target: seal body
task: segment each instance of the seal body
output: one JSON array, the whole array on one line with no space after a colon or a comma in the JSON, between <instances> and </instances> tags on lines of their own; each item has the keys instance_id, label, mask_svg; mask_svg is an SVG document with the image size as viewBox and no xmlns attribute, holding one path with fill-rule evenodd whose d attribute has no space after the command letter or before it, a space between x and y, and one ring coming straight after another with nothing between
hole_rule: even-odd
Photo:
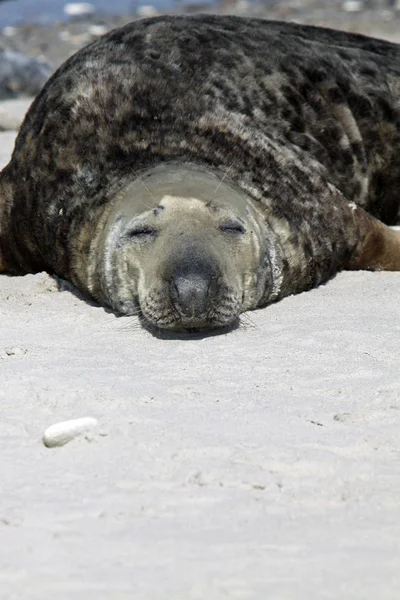
<instances>
[{"instance_id":1,"label":"seal body","mask_svg":"<svg viewBox=\"0 0 400 600\"><path fill-rule=\"evenodd\" d=\"M190 17L160 17L139 21L109 33L74 55L53 75L33 103L18 136L12 158L0 177L0 268L13 274L47 270L66 278L100 302L125 315L141 312L148 322L162 328L205 328L231 324L242 311L262 306L325 282L340 269L366 268L400 270L400 235L387 226L400 224L400 45L336 31L285 23L229 17L199 15Z\"/></svg>"}]
</instances>

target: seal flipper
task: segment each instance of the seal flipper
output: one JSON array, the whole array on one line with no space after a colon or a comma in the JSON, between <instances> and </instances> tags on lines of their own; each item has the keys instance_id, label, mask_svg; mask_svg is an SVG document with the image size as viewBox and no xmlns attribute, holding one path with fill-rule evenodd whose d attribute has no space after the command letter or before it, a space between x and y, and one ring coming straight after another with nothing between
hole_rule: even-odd
<instances>
[{"instance_id":1,"label":"seal flipper","mask_svg":"<svg viewBox=\"0 0 400 600\"><path fill-rule=\"evenodd\" d=\"M356 250L347 269L400 271L400 232L389 227L360 208L355 206L353 213L355 224L359 231L359 241Z\"/></svg>"}]
</instances>

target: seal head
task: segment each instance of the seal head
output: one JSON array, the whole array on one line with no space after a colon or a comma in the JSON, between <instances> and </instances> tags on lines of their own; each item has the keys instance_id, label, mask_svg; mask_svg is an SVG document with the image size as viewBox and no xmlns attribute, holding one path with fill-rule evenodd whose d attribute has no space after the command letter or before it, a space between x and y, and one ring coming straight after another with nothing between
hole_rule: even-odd
<instances>
[{"instance_id":1,"label":"seal head","mask_svg":"<svg viewBox=\"0 0 400 600\"><path fill-rule=\"evenodd\" d=\"M99 254L102 263L96 271L103 274L97 293L116 311L123 314L135 314L139 311L148 323L160 328L176 330L220 327L232 324L242 312L259 303L266 293L269 297L278 291L271 262L276 261L276 252L272 256L267 231L250 199L231 182L207 170L190 165L168 164L150 170L125 187L117 196L101 237Z\"/></svg>"}]
</instances>

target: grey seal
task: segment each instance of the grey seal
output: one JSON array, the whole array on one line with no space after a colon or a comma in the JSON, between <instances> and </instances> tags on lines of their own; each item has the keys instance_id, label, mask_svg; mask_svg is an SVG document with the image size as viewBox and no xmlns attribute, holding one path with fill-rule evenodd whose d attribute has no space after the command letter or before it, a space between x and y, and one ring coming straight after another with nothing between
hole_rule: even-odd
<instances>
[{"instance_id":1,"label":"grey seal","mask_svg":"<svg viewBox=\"0 0 400 600\"><path fill-rule=\"evenodd\" d=\"M110 32L74 55L51 77L30 108L18 136L12 158L0 177L0 270L17 274L46 270L73 282L79 289L119 314L140 314L149 325L171 330L216 328L232 324L243 311L258 308L326 282L341 269L377 269L400 270L400 234L388 226L400 223L400 45L323 28L226 16L198 15L148 18Z\"/></svg>"}]
</instances>

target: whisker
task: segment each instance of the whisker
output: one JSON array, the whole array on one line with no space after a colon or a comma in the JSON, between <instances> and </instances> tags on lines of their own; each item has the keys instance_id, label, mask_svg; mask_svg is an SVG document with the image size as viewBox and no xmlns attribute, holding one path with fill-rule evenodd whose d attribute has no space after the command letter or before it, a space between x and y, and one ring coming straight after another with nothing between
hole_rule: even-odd
<instances>
[{"instance_id":1,"label":"whisker","mask_svg":"<svg viewBox=\"0 0 400 600\"><path fill-rule=\"evenodd\" d=\"M240 316L240 323L242 320L247 321L246 325L250 325L251 328L257 329L258 327L258 326L250 317L247 313L242 313Z\"/></svg>"},{"instance_id":2,"label":"whisker","mask_svg":"<svg viewBox=\"0 0 400 600\"><path fill-rule=\"evenodd\" d=\"M142 311L140 306L136 306L129 315L121 315L118 320L118 324L117 328L121 330L131 329L132 327L136 327L139 322L138 317L142 317Z\"/></svg>"},{"instance_id":3,"label":"whisker","mask_svg":"<svg viewBox=\"0 0 400 600\"><path fill-rule=\"evenodd\" d=\"M218 183L216 188L208 201L210 204L215 197L218 191L219 187L220 187L227 176L229 172L233 166L233 164L231 164L227 169L219 183Z\"/></svg>"},{"instance_id":4,"label":"whisker","mask_svg":"<svg viewBox=\"0 0 400 600\"><path fill-rule=\"evenodd\" d=\"M136 316L133 317L126 320L128 321L123 324L122 324L117 328L121 331L126 332L138 329L140 328L140 323Z\"/></svg>"},{"instance_id":5,"label":"whisker","mask_svg":"<svg viewBox=\"0 0 400 600\"><path fill-rule=\"evenodd\" d=\"M145 183L138 173L133 169L132 170L132 171L134 175L139 181L140 182L151 197L156 203L158 202L147 185Z\"/></svg>"},{"instance_id":6,"label":"whisker","mask_svg":"<svg viewBox=\"0 0 400 600\"><path fill-rule=\"evenodd\" d=\"M138 308L128 314L123 316L124 319L130 319L128 318L140 316L142 315L142 312L140 308Z\"/></svg>"}]
</instances>

